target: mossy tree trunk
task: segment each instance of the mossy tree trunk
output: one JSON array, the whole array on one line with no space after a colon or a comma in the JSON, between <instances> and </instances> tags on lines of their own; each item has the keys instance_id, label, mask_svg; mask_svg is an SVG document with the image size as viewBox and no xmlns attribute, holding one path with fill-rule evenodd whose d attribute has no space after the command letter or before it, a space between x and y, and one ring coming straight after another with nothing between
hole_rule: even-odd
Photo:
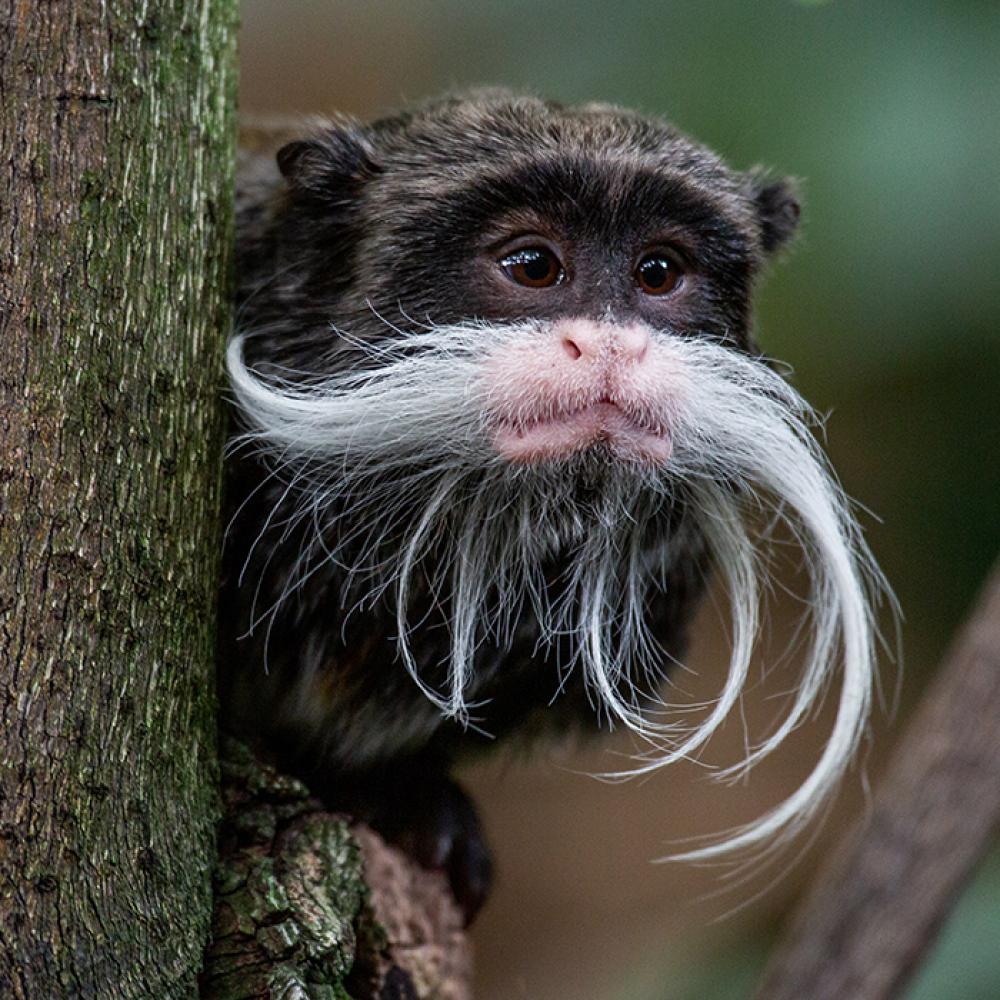
<instances>
[{"instance_id":1,"label":"mossy tree trunk","mask_svg":"<svg viewBox=\"0 0 1000 1000\"><path fill-rule=\"evenodd\" d=\"M222 430L219 393L223 337L229 318L226 272L231 234L236 0L48 0L0 0L0 783L0 995L16 997L193 997L212 910L210 880L218 804L212 654Z\"/></svg>"}]
</instances>

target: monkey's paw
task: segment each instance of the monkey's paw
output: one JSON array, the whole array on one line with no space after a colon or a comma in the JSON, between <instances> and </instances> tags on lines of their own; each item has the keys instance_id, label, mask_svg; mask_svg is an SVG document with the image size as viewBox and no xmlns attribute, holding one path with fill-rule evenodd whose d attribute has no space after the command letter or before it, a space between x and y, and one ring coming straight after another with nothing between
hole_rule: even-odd
<instances>
[{"instance_id":1,"label":"monkey's paw","mask_svg":"<svg viewBox=\"0 0 1000 1000\"><path fill-rule=\"evenodd\" d=\"M492 879L492 862L474 806L463 790L436 765L417 760L390 764L378 772L336 777L332 775L311 782L313 791L323 798L329 808L346 813L377 831L384 839L400 848L426 869L443 872L448 878L454 898L462 910L467 927L487 898Z\"/></svg>"},{"instance_id":2,"label":"monkey's paw","mask_svg":"<svg viewBox=\"0 0 1000 1000\"><path fill-rule=\"evenodd\" d=\"M448 877L454 897L462 909L467 927L487 898L492 879L492 860L473 804L458 784L445 775L428 781L426 777L397 786L368 818L368 822L380 833L408 853L424 868L443 871Z\"/></svg>"}]
</instances>

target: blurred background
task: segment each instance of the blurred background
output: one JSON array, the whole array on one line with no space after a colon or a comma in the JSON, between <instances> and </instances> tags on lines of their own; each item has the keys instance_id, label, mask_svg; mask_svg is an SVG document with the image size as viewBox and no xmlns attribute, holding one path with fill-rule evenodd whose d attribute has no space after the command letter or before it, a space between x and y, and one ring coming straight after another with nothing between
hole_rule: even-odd
<instances>
[{"instance_id":1,"label":"blurred background","mask_svg":"<svg viewBox=\"0 0 1000 1000\"><path fill-rule=\"evenodd\" d=\"M370 0L243 0L241 103L244 114L346 112L367 118L447 88L499 83L567 101L608 100L666 116L742 168L760 162L804 180L804 233L791 254L776 265L761 290L757 323L764 348L792 365L795 383L828 418L828 449L848 491L862 506L868 538L903 606L903 661L897 710L877 712L871 742L815 841L801 855L738 885L717 869L650 864L682 837L719 831L775 804L806 773L826 733L822 716L735 789L717 785L696 765L680 765L641 783L604 785L589 775L621 764L615 742L494 760L463 775L478 799L498 865L497 890L475 927L480 1000L682 1000L747 997L783 920L832 842L865 808L864 777L873 781L1000 546L1000 5L989 0L897 0L880 3L713 0L595 2L446 0L389 4ZM994 854L980 869L908 997L912 1000L993 1000L1000 995L1000 857ZM707 607L677 698L708 698L720 685L727 650L718 612ZM746 698L746 726L758 735L775 711L766 696L790 684L790 662ZM705 755L717 765L739 760L745 733L736 719ZM774 649L795 607L779 601L772 610ZM883 683L890 701L901 675L886 658Z\"/></svg>"}]
</instances>

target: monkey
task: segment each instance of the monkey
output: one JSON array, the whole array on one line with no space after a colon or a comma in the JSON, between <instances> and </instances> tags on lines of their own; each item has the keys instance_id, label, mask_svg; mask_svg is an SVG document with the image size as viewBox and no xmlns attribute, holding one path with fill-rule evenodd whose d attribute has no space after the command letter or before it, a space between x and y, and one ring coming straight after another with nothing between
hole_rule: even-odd
<instances>
[{"instance_id":1,"label":"monkey","mask_svg":"<svg viewBox=\"0 0 1000 1000\"><path fill-rule=\"evenodd\" d=\"M761 849L792 836L816 814L849 764L868 714L875 669L873 603L884 582L816 437L812 410L756 343L751 302L759 277L795 234L800 214L796 184L758 168L740 172L664 120L606 104L571 106L496 89L443 96L365 124L347 117L322 122L269 157L250 157L239 175L237 200L237 324L226 352L236 425L226 467L227 526L220 614L220 690L226 725L257 743L332 805L370 823L428 867L444 871L468 921L487 896L493 866L473 805L450 776L454 764L497 744L625 727L642 747L629 774L642 774L696 753L738 704L758 630L771 526L785 523L797 539L810 583L808 641L801 676L784 718L734 771L769 755L810 712L835 673L840 675L837 719L812 773L793 794L758 820L681 855L702 860ZM665 674L684 656L690 621L711 577L718 579L731 608L731 654L716 701L693 728L672 719L662 693Z\"/></svg>"}]
</instances>

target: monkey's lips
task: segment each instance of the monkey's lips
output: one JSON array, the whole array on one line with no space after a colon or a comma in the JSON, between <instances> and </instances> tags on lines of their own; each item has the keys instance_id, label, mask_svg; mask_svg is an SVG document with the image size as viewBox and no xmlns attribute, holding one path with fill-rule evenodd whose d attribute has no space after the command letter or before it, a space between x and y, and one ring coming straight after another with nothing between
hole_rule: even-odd
<instances>
[{"instance_id":1,"label":"monkey's lips","mask_svg":"<svg viewBox=\"0 0 1000 1000\"><path fill-rule=\"evenodd\" d=\"M634 416L618 403L608 398L602 399L574 410L548 415L524 422L498 422L493 428L493 442L499 453L511 462L531 464L561 459L593 447L605 446L622 459L651 464L664 464L673 451L669 433L643 417Z\"/></svg>"}]
</instances>

